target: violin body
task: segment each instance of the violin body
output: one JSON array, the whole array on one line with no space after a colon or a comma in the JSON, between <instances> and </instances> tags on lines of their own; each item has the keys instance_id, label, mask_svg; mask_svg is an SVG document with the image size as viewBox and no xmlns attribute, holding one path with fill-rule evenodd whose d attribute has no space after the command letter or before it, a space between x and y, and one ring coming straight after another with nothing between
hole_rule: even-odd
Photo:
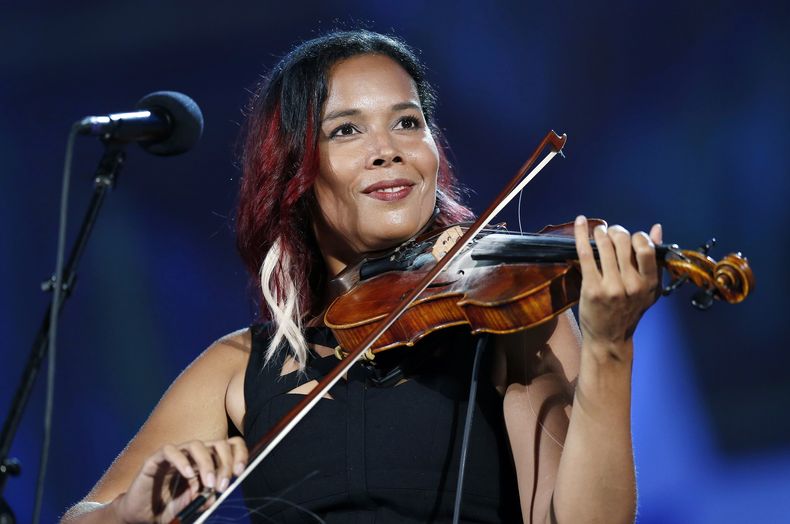
<instances>
[{"instance_id":1,"label":"violin body","mask_svg":"<svg viewBox=\"0 0 790 524\"><path fill-rule=\"evenodd\" d=\"M504 334L528 329L550 320L578 302L581 284L581 273L572 259L546 263L508 263L475 259L474 243L449 265L403 314L372 346L367 354L368 359L378 352L401 346L411 346L434 330L467 324L473 334L483 333ZM432 262L412 271L388 271L365 280L335 300L325 313L324 322L333 332L341 348L355 348L371 333L375 331L379 323L397 304L406 292L413 289L436 262ZM573 222L544 227L538 235L562 236L573 240ZM421 242L421 253L411 253L410 258L417 258L430 247L444 244L441 231ZM605 221L594 219L589 221L590 238L596 225L606 225Z\"/></svg>"},{"instance_id":2,"label":"violin body","mask_svg":"<svg viewBox=\"0 0 790 524\"><path fill-rule=\"evenodd\" d=\"M421 296L371 347L372 354L403 345L411 346L425 336L436 330L459 325L468 325L473 334L485 332L500 334L523 330L548 321L578 301L581 279L578 269L568 264L531 265L527 264L510 264L499 267L493 266L457 270L456 278L446 278L427 289ZM331 306L324 318L342 348L354 348L377 328L379 321L384 318L403 293L381 296L376 288L408 290L422 278L422 273L397 274L391 272L374 277L369 286L364 286L360 291L339 297ZM489 281L496 281L496 285L488 285Z\"/></svg>"}]
</instances>

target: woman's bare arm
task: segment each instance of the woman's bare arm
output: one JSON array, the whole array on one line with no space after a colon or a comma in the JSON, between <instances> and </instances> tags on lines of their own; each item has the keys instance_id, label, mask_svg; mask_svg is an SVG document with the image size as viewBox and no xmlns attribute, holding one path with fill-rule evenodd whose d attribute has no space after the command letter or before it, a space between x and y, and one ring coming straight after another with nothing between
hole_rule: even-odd
<instances>
[{"instance_id":1,"label":"woman's bare arm","mask_svg":"<svg viewBox=\"0 0 790 524\"><path fill-rule=\"evenodd\" d=\"M540 339L528 340L521 364L512 356L507 359L509 385L505 400L505 416L516 462L523 513L527 522L593 522L622 523L633 522L636 510L636 491L630 420L633 333L643 313L656 300L659 278L653 245L661 241L661 227L654 225L649 237L643 233L631 235L622 227L598 228L594 231L599 259L596 263L588 238L586 220L581 216L575 225L577 246L583 278L580 305L580 318L583 341L579 344L578 331L570 316L561 317L545 346ZM576 381L571 405L568 386ZM509 355L518 355L517 350L510 350Z\"/></svg>"},{"instance_id":2,"label":"woman's bare arm","mask_svg":"<svg viewBox=\"0 0 790 524\"><path fill-rule=\"evenodd\" d=\"M246 330L225 337L208 348L174 381L137 434L120 454L87 496L64 516L63 522L89 522L101 516L112 522L119 507L119 496L125 493L148 470L154 471L164 463L171 464L186 478L191 471L194 485L219 487L227 482L233 474L234 461L246 460L246 451L240 438L228 442L228 415L235 417L244 412L243 395L237 390L243 382L233 378L244 372L249 355L250 333ZM220 467L215 467L211 453L222 456ZM231 382L239 385L229 388Z\"/></svg>"}]
</instances>

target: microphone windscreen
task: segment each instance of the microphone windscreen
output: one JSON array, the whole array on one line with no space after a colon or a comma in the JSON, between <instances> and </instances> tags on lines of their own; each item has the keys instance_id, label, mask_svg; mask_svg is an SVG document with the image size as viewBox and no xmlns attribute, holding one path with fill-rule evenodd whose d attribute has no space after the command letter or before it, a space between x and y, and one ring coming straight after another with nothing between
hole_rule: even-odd
<instances>
[{"instance_id":1,"label":"microphone windscreen","mask_svg":"<svg viewBox=\"0 0 790 524\"><path fill-rule=\"evenodd\" d=\"M203 115L197 104L189 97L181 93L172 91L159 91L148 94L139 101L135 107L139 110L147 110L165 117L170 120L171 128L170 133L164 138L150 141L140 142L141 147L153 154L164 156L180 154L192 148L202 135L203 127Z\"/></svg>"}]
</instances>

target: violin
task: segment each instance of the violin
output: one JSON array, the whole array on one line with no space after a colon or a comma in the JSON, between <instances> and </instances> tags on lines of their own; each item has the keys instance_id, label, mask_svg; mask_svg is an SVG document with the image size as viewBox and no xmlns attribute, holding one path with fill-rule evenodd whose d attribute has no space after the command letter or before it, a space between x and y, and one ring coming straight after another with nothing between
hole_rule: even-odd
<instances>
[{"instance_id":1,"label":"violin","mask_svg":"<svg viewBox=\"0 0 790 524\"><path fill-rule=\"evenodd\" d=\"M567 138L550 131L517 174L473 224L454 226L423 235L390 252L362 262L346 270L330 284L338 295L324 313L324 322L334 333L340 345L335 351L341 361L250 449L250 460L245 470L220 494L209 488L189 504L172 522L204 522L213 512L284 438L355 363L363 359L372 360L377 352L404 345L409 346L433 331L455 325L467 324L473 333L507 333L528 329L554 318L579 300L581 279L571 224L548 226L536 234L522 235L487 227L493 219L564 147ZM666 294L688 281L701 289L692 303L705 310L717 299L732 303L741 302L754 287L754 277L746 259L738 253L728 255L718 262L707 256L710 243L698 251L682 250L676 245L656 246L657 259L673 279L662 291ZM588 221L590 237L595 226L605 224L602 220ZM213 495L217 499L204 512L199 511Z\"/></svg>"},{"instance_id":2,"label":"violin","mask_svg":"<svg viewBox=\"0 0 790 524\"><path fill-rule=\"evenodd\" d=\"M377 353L400 346L411 346L433 331L452 326L467 325L472 333L506 334L528 329L549 321L579 301L581 282L572 222L547 226L534 235L497 229L484 230L450 263L398 319L381 335L363 355L363 360L372 361ZM349 353L342 348L355 348L371 333L375 331L378 324L445 254L464 232L466 226L452 225L428 235L414 239L384 255L365 261L344 271L337 280L349 288L332 301L324 315L324 324L332 330L339 344L335 354L340 358ZM707 255L713 240L697 250L682 250L675 244L662 244L655 247L657 261L671 276L670 283L661 290L666 296L686 282L691 282L700 288L691 301L699 309L708 309L717 299L733 304L743 301L754 286L754 277L746 259L739 253L728 254L719 263ZM599 219L588 219L589 236L595 253L594 228L607 223ZM353 288L349 286L348 275L355 276Z\"/></svg>"}]
</instances>

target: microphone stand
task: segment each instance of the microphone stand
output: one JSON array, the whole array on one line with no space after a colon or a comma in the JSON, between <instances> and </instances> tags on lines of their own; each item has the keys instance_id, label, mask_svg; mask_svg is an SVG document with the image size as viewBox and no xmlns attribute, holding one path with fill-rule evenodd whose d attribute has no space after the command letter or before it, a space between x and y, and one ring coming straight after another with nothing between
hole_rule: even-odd
<instances>
[{"instance_id":1,"label":"microphone stand","mask_svg":"<svg viewBox=\"0 0 790 524\"><path fill-rule=\"evenodd\" d=\"M31 350L20 382L13 399L11 408L0 434L0 524L15 524L15 517L2 495L8 477L20 475L21 467L17 460L8 456L13 438L17 430L41 364L47 352L49 339L50 317L54 313L58 318L62 307L74 289L77 265L84 251L108 189L114 188L116 180L125 160L125 142L103 139L105 150L96 171L94 181L94 192L82 222L79 232L63 270L63 277L59 303L54 305L54 298L45 313ZM54 275L42 283L42 291L49 292L54 291L56 277Z\"/></svg>"}]
</instances>

